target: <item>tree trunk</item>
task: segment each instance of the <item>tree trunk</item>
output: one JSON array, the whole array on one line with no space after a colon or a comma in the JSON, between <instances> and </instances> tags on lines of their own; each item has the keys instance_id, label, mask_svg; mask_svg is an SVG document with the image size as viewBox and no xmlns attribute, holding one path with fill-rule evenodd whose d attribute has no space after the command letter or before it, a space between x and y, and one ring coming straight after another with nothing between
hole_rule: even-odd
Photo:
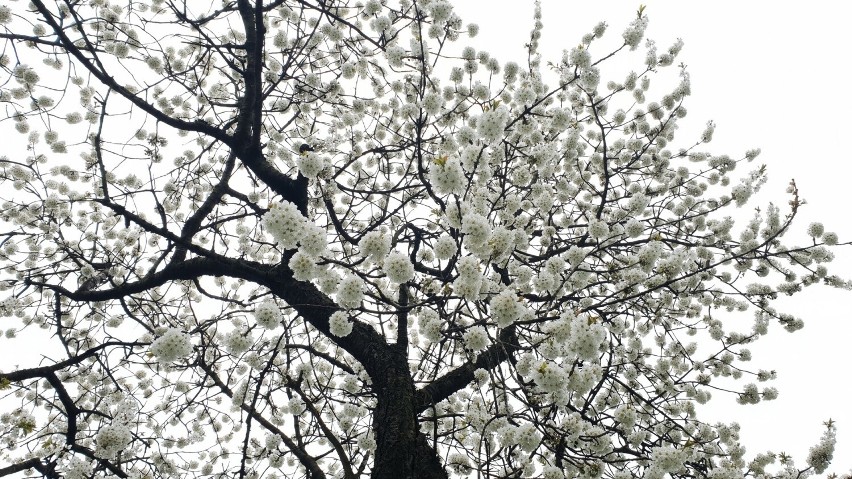
<instances>
[{"instance_id":1,"label":"tree trunk","mask_svg":"<svg viewBox=\"0 0 852 479\"><path fill-rule=\"evenodd\" d=\"M374 417L374 432L377 445L374 465L371 478L376 479L444 479L448 477L434 450L424 434L420 433L414 406L415 390L405 355L394 347L385 364L380 378L373 377L377 392L377 405Z\"/></svg>"}]
</instances>

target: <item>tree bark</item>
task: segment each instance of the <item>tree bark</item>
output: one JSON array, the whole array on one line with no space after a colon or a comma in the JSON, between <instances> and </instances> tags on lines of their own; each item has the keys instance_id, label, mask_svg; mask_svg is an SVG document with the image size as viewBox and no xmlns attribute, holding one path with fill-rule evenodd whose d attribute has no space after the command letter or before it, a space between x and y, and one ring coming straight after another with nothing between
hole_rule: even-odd
<instances>
[{"instance_id":1,"label":"tree bark","mask_svg":"<svg viewBox=\"0 0 852 479\"><path fill-rule=\"evenodd\" d=\"M414 407L414 383L409 371L404 353L394 348L388 348L386 360L373 379L377 395L377 405L374 417L374 431L377 448L372 475L372 479L414 479L415 475L416 438L419 432Z\"/></svg>"},{"instance_id":2,"label":"tree bark","mask_svg":"<svg viewBox=\"0 0 852 479\"><path fill-rule=\"evenodd\" d=\"M377 405L374 417L374 432L377 445L374 465L371 478L378 479L446 479L448 476L435 450L420 430L415 409L415 389L405 352L399 348L389 347L381 367L373 377L377 398Z\"/></svg>"}]
</instances>

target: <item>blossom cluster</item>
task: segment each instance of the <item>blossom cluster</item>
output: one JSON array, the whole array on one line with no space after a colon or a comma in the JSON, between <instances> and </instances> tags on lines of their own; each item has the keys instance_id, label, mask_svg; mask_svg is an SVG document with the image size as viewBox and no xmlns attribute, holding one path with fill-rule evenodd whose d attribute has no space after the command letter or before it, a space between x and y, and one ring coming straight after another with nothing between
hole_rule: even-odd
<instances>
[{"instance_id":1,"label":"blossom cluster","mask_svg":"<svg viewBox=\"0 0 852 479\"><path fill-rule=\"evenodd\" d=\"M814 472L821 475L828 467L834 455L836 440L836 430L833 425L829 425L823 435L819 443L811 448L807 457L807 461L808 465L814 468Z\"/></svg>"},{"instance_id":2,"label":"blossom cluster","mask_svg":"<svg viewBox=\"0 0 852 479\"><path fill-rule=\"evenodd\" d=\"M227 333L225 336L224 341L225 350L229 353L236 356L244 353L249 350L254 342L254 338L250 331L246 331L241 328L235 328Z\"/></svg>"},{"instance_id":3,"label":"blossom cluster","mask_svg":"<svg viewBox=\"0 0 852 479\"><path fill-rule=\"evenodd\" d=\"M280 308L273 300L267 300L259 304L255 309L255 319L259 325L267 329L274 329L278 327L282 319L282 316Z\"/></svg>"},{"instance_id":4,"label":"blossom cluster","mask_svg":"<svg viewBox=\"0 0 852 479\"><path fill-rule=\"evenodd\" d=\"M377 230L373 230L368 233L362 238L358 244L358 247L363 257L378 261L384 258L390 253L391 247L391 238L384 232Z\"/></svg>"},{"instance_id":5,"label":"blossom cluster","mask_svg":"<svg viewBox=\"0 0 852 479\"><path fill-rule=\"evenodd\" d=\"M384 260L382 268L387 276L388 279L391 283L398 284L404 283L414 278L414 267L407 255L394 251L389 254Z\"/></svg>"},{"instance_id":6,"label":"blossom cluster","mask_svg":"<svg viewBox=\"0 0 852 479\"><path fill-rule=\"evenodd\" d=\"M301 174L307 178L312 179L316 178L325 165L322 157L317 152L312 151L299 155L297 162L297 166Z\"/></svg>"},{"instance_id":7,"label":"blossom cluster","mask_svg":"<svg viewBox=\"0 0 852 479\"><path fill-rule=\"evenodd\" d=\"M329 317L329 328L332 335L339 337L344 337L349 335L353 328L353 324L346 313L342 311L336 311Z\"/></svg>"},{"instance_id":8,"label":"blossom cluster","mask_svg":"<svg viewBox=\"0 0 852 479\"><path fill-rule=\"evenodd\" d=\"M498 326L504 328L510 325L519 318L522 312L522 306L518 301L517 295L509 289L505 289L491 298L489 305L493 316Z\"/></svg>"},{"instance_id":9,"label":"blossom cluster","mask_svg":"<svg viewBox=\"0 0 852 479\"><path fill-rule=\"evenodd\" d=\"M346 309L352 309L360 306L364 296L365 283L360 277L354 274L347 274L340 282L336 291L336 302L342 307Z\"/></svg>"},{"instance_id":10,"label":"blossom cluster","mask_svg":"<svg viewBox=\"0 0 852 479\"><path fill-rule=\"evenodd\" d=\"M456 294L470 300L474 300L478 299L482 285L482 275L480 271L480 260L474 256L463 256L457 263L458 276L453 283L453 289Z\"/></svg>"},{"instance_id":11,"label":"blossom cluster","mask_svg":"<svg viewBox=\"0 0 852 479\"><path fill-rule=\"evenodd\" d=\"M298 248L310 258L316 258L326 252L327 244L325 237L325 231L320 227L310 222L302 215L294 204L288 201L283 202L270 205L270 209L263 215L263 225L269 233L283 249L288 250Z\"/></svg>"},{"instance_id":12,"label":"blossom cluster","mask_svg":"<svg viewBox=\"0 0 852 479\"><path fill-rule=\"evenodd\" d=\"M96 439L97 448L95 454L98 458L110 459L114 458L117 453L127 447L132 442L132 434L129 428L122 424L116 424L112 423L101 427L98 432Z\"/></svg>"},{"instance_id":13,"label":"blossom cluster","mask_svg":"<svg viewBox=\"0 0 852 479\"><path fill-rule=\"evenodd\" d=\"M442 161L437 161L430 167L428 177L431 184L437 193L441 195L455 193L455 194L462 193L466 182L466 178L458 158L451 156L450 158L442 157Z\"/></svg>"},{"instance_id":14,"label":"blossom cluster","mask_svg":"<svg viewBox=\"0 0 852 479\"><path fill-rule=\"evenodd\" d=\"M172 327L167 329L164 333L153 342L150 347L150 352L155 355L160 362L169 363L188 356L192 353L192 345L190 341L189 335L176 328Z\"/></svg>"},{"instance_id":15,"label":"blossom cluster","mask_svg":"<svg viewBox=\"0 0 852 479\"><path fill-rule=\"evenodd\" d=\"M467 329L463 336L464 344L466 349L473 352L479 352L485 350L488 346L490 341L488 337L487 330L482 326L472 326Z\"/></svg>"},{"instance_id":16,"label":"blossom cluster","mask_svg":"<svg viewBox=\"0 0 852 479\"><path fill-rule=\"evenodd\" d=\"M455 240L450 235L443 235L435 242L434 251L438 259L445 260L449 259L455 255L458 250Z\"/></svg>"}]
</instances>

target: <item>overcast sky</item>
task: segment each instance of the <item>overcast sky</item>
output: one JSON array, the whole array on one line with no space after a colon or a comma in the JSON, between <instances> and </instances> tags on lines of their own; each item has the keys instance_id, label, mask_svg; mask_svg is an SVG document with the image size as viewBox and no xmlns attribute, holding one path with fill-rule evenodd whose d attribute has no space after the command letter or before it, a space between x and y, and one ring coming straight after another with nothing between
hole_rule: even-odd
<instances>
[{"instance_id":1,"label":"overcast sky","mask_svg":"<svg viewBox=\"0 0 852 479\"><path fill-rule=\"evenodd\" d=\"M718 124L709 151L740 157L748 149L758 147L763 151L755 162L768 164L770 181L741 214L750 216L753 208L771 202L787 205L786 184L794 178L807 205L801 208L795 230L801 234L812 221L824 221L827 230L839 233L842 242L852 240L849 193L852 159L847 146L852 108L848 61L852 40L847 29L852 10L851 2L721 1L646 0L646 13L651 21L645 37L655 39L662 51L679 37L686 43L678 59L687 65L692 79L692 96L685 102L689 112L677 133L684 146L695 139L709 119ZM783 309L805 319L805 329L791 335L775 325L768 336L752 346L754 369L777 369L779 399L754 406L738 406L732 398L716 393L703 418L740 422L748 457L768 449L789 452L802 467L809 448L818 440L824 429L822 422L831 418L838 422L838 442L831 471L842 473L852 468L852 388L849 377L852 292L817 288L785 301ZM559 61L562 49L578 45L581 36L602 20L610 25L606 36L615 42L636 12L640 2L543 0L544 34L540 44L544 60ZM456 9L465 20L480 24L480 35L470 42L502 60L524 58L523 44L529 40L533 11L533 0L457 0ZM839 249L834 270L852 279L852 245ZM675 84L677 71L671 69L653 80ZM753 317L746 312L741 319L748 326ZM624 68L641 68L635 59ZM801 244L804 236L792 237Z\"/></svg>"}]
</instances>

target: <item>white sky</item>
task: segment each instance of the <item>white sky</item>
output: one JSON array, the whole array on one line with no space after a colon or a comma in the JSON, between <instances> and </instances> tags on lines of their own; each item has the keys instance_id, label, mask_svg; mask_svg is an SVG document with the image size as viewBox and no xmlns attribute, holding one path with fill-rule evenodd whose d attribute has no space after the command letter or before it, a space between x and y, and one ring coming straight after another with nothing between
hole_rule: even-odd
<instances>
[{"instance_id":1,"label":"white sky","mask_svg":"<svg viewBox=\"0 0 852 479\"><path fill-rule=\"evenodd\" d=\"M663 51L679 37L686 42L678 60L686 63L692 79L692 96L685 101L689 114L682 123L674 145L688 145L696 139L709 119L718 125L708 150L738 158L748 149L758 147L763 151L754 164L768 164L770 182L740 213L750 217L753 208L772 201L781 206L787 204L786 186L793 177L808 204L801 208L793 230L802 235L788 236L788 241L804 242L803 233L811 221L825 222L826 230L838 232L841 242L852 240L848 193L852 159L845 143L849 135L847 116L852 110L852 93L849 86L849 53L852 49L848 21L852 16L852 2L729 1L644 0L650 24L646 34ZM852 292L817 287L785 302L783 309L805 319L805 329L790 335L775 324L767 337L752 346L752 369L777 369L778 400L749 406L738 406L733 398L717 393L702 415L703 419L738 421L742 426L741 437L750 457L768 449L790 453L802 467L809 448L820 438L826 419L833 418L839 427L832 471L842 473L852 468L852 388L848 374L848 350L852 329L849 307L852 302ZM544 60L559 61L563 49L573 47L600 20L610 24L604 41L617 42L625 26L633 19L640 2L542 0L544 31L540 46ZM529 41L533 11L533 0L456 0L456 10L465 21L480 24L479 37L459 42L484 49L502 61L525 59L523 44ZM852 246L839 248L834 272L852 279ZM675 85L677 71L670 68L651 80ZM641 57L632 61L614 60L629 69L642 67ZM742 323L750 325L754 318L745 312ZM602 76L602 82L621 79Z\"/></svg>"}]
</instances>

